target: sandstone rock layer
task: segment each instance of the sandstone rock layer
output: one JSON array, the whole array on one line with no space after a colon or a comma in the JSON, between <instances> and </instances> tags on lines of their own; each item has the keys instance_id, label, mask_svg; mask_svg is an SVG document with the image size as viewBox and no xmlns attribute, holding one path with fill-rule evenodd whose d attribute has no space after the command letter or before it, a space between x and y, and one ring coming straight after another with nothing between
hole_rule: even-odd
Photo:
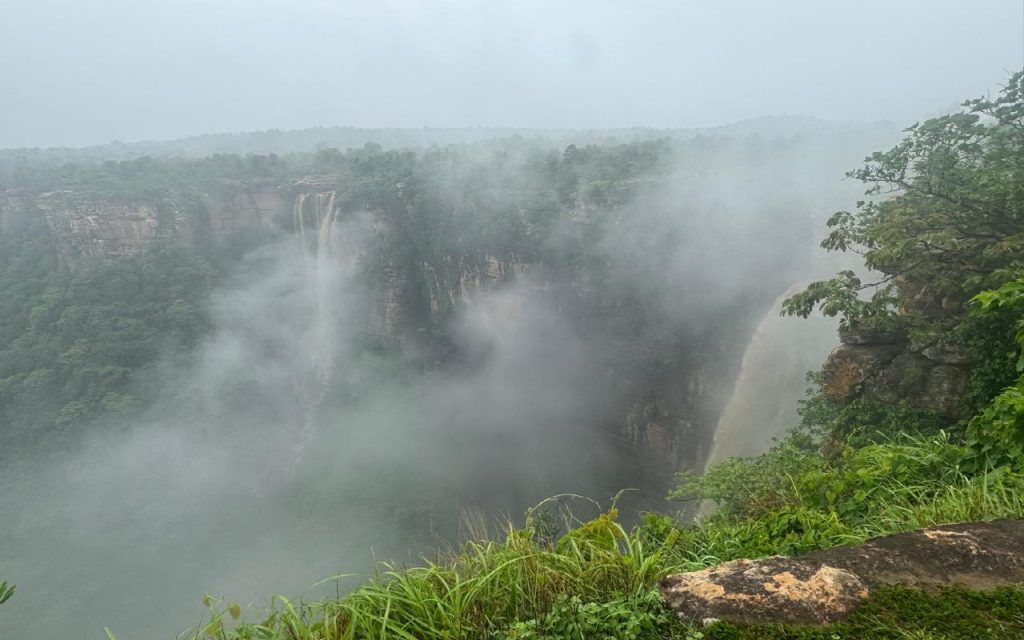
<instances>
[{"instance_id":1,"label":"sandstone rock layer","mask_svg":"<svg viewBox=\"0 0 1024 640\"><path fill-rule=\"evenodd\" d=\"M834 622L848 615L878 586L895 585L929 589L954 585L980 590L1015 584L1024 584L1024 520L1001 520L990 522L942 526L874 539L861 544L820 551L798 557L776 557L728 562L710 569L665 577L660 586L665 604L686 621L713 619L750 622L783 622L813 624Z\"/></svg>"}]
</instances>

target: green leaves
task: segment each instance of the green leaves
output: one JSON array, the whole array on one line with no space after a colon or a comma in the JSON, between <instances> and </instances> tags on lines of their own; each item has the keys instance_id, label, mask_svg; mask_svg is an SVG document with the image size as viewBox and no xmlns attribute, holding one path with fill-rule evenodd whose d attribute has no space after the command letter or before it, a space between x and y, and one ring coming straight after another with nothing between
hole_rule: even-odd
<instances>
[{"instance_id":1,"label":"green leaves","mask_svg":"<svg viewBox=\"0 0 1024 640\"><path fill-rule=\"evenodd\" d=\"M994 466L1009 465L1020 467L1024 466L1024 377L1013 386L1009 387L996 397L992 402L970 421L967 432L967 445L970 453L964 458L971 468L982 469Z\"/></svg>"},{"instance_id":2,"label":"green leaves","mask_svg":"<svg viewBox=\"0 0 1024 640\"><path fill-rule=\"evenodd\" d=\"M0 581L0 605L6 602L14 595L15 589L15 585L11 584L9 585L7 581Z\"/></svg>"},{"instance_id":3,"label":"green leaves","mask_svg":"<svg viewBox=\"0 0 1024 640\"><path fill-rule=\"evenodd\" d=\"M879 318L887 318L894 310L898 301L891 284L882 287L869 299L862 298L860 292L871 285L865 285L852 271L846 270L829 280L813 282L805 290L786 299L783 303L782 314L807 318L818 307L822 314L829 317L840 316L842 325L848 326L868 320Z\"/></svg>"},{"instance_id":4,"label":"green leaves","mask_svg":"<svg viewBox=\"0 0 1024 640\"><path fill-rule=\"evenodd\" d=\"M974 468L1008 465L1020 468L1024 467L1024 374L1014 384L1006 388L969 422L967 433L967 442L969 453L965 462ZM1016 368L1018 372L1024 371L1024 278L1019 278L1005 283L996 289L981 292L971 299L976 315L989 316L999 312L1008 312L1015 316L1016 328L1015 337L1018 347Z\"/></svg>"},{"instance_id":5,"label":"green leaves","mask_svg":"<svg viewBox=\"0 0 1024 640\"><path fill-rule=\"evenodd\" d=\"M829 221L830 233L821 246L830 251L852 251L863 255L866 268L882 273L876 282L864 284L849 272L842 272L833 279L815 283L786 302L785 314L807 316L817 305L825 315L839 316L845 324L896 316L940 335L962 314L965 301L982 290L999 286L1024 266L1024 189L1019 188L1024 176L1023 71L1013 75L999 98L971 100L964 103L971 111L928 120L907 129L905 139L887 152L876 152L866 159L865 166L848 174L866 184L873 199L859 202L854 212L838 211Z\"/></svg>"},{"instance_id":6,"label":"green leaves","mask_svg":"<svg viewBox=\"0 0 1024 640\"><path fill-rule=\"evenodd\" d=\"M509 640L589 640L599 638L603 640L654 640L667 637L667 633L674 624L671 614L662 606L658 591L649 591L632 597L619 598L604 602L586 602L576 595L562 598L552 606L548 613L540 618L524 622L518 622L510 626L503 637Z\"/></svg>"}]
</instances>

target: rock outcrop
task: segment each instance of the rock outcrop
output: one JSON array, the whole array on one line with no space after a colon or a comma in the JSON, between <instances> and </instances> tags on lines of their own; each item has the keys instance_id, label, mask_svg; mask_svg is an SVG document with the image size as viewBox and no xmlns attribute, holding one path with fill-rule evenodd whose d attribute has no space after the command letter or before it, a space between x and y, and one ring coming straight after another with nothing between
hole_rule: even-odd
<instances>
[{"instance_id":1,"label":"rock outcrop","mask_svg":"<svg viewBox=\"0 0 1024 640\"><path fill-rule=\"evenodd\" d=\"M939 342L922 348L911 344L904 334L895 331L871 329L857 331L846 329L840 332L841 345L832 351L822 369L822 390L831 401L842 403L859 396L887 404L906 402L912 406L950 418L959 418L960 400L966 388L968 375L975 358L969 350L959 344Z\"/></svg>"},{"instance_id":2,"label":"rock outcrop","mask_svg":"<svg viewBox=\"0 0 1024 640\"><path fill-rule=\"evenodd\" d=\"M67 190L28 195L11 190L0 195L0 231L13 221L33 216L42 216L53 235L61 263L73 269L91 259L112 260L139 254L156 242L167 241L190 242L204 226L217 235L225 236L247 229L273 226L290 211L290 198L279 189L272 187L252 188L232 187L216 193L170 195L160 198L133 198L125 196L112 196Z\"/></svg>"},{"instance_id":3,"label":"rock outcrop","mask_svg":"<svg viewBox=\"0 0 1024 640\"><path fill-rule=\"evenodd\" d=\"M192 228L186 216L176 204L171 202L146 202L96 197L71 191L58 191L40 195L30 204L44 216L56 239L58 252L62 263L73 266L82 260L91 258L112 259L138 254L154 242L165 240L189 241L192 237Z\"/></svg>"},{"instance_id":4,"label":"rock outcrop","mask_svg":"<svg viewBox=\"0 0 1024 640\"><path fill-rule=\"evenodd\" d=\"M202 199L207 218L206 222L215 234L225 235L247 229L272 226L289 214L292 206L291 198L280 189L271 187L246 188L219 194L205 194Z\"/></svg>"},{"instance_id":5,"label":"rock outcrop","mask_svg":"<svg viewBox=\"0 0 1024 640\"><path fill-rule=\"evenodd\" d=\"M1002 520L990 522L942 526L874 539L860 544L824 550L797 557L771 557L759 560L736 560L702 571L666 576L660 587L666 605L685 621L719 619L741 622L783 622L807 624L831 623L848 615L876 588L890 584L926 589L957 585L979 590L1024 583L1024 520Z\"/></svg>"},{"instance_id":6,"label":"rock outcrop","mask_svg":"<svg viewBox=\"0 0 1024 640\"><path fill-rule=\"evenodd\" d=\"M822 389L828 398L836 402L842 402L852 398L861 389L863 384L877 374L893 361L904 349L903 345L859 343L861 344L843 344L830 353L822 369Z\"/></svg>"}]
</instances>

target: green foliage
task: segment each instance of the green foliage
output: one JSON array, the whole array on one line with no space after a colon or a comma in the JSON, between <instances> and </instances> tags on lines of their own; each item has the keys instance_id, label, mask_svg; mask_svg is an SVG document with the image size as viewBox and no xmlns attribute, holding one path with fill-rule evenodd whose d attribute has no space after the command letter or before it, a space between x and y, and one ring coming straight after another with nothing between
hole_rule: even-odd
<instances>
[{"instance_id":1,"label":"green foliage","mask_svg":"<svg viewBox=\"0 0 1024 640\"><path fill-rule=\"evenodd\" d=\"M854 542L876 536L935 524L1024 515L1024 497L1018 494L1024 486L1024 477L1002 469L968 476L961 467L967 450L942 433L928 437L903 436L886 442L858 446L846 445L829 457L785 441L763 456L747 459L733 459L714 466L702 477L683 473L671 496L676 499L714 499L719 511L703 520L696 529L682 531L679 545L690 550L691 558L715 558L721 560L777 554L790 554Z\"/></svg>"},{"instance_id":2,"label":"green foliage","mask_svg":"<svg viewBox=\"0 0 1024 640\"><path fill-rule=\"evenodd\" d=\"M858 397L843 403L837 403L829 399L820 389L821 375L816 373L808 376L813 385L808 389L806 398L798 402L799 427L792 435L804 448L820 446L824 450L829 450L846 444L856 446L882 441L897 435L934 435L941 431L959 432L958 425L951 425L949 419L910 405L906 402L884 403L864 397Z\"/></svg>"},{"instance_id":3,"label":"green foliage","mask_svg":"<svg viewBox=\"0 0 1024 640\"><path fill-rule=\"evenodd\" d=\"M785 302L785 312L806 317L817 305L828 315L839 315L844 324L873 323L882 318L896 318L937 335L947 315L960 313L965 302L980 291L1000 285L1020 271L1024 254L1024 191L1020 187L1024 173L1024 105L1021 98L1024 71L1015 73L996 100L978 99L963 103L969 111L933 119L910 127L904 140L889 151L871 154L864 167L849 174L869 185L868 195L878 197L858 203L856 212L839 212L829 220L830 234L821 245L828 250L855 251L863 255L867 268L884 273L879 281L865 284L851 272L843 272L831 280L815 283ZM874 294L866 299L859 294L873 288Z\"/></svg>"},{"instance_id":4,"label":"green foliage","mask_svg":"<svg viewBox=\"0 0 1024 640\"><path fill-rule=\"evenodd\" d=\"M14 584L10 584L6 581L0 581L0 604L6 603L14 595L16 588Z\"/></svg>"},{"instance_id":5,"label":"green foliage","mask_svg":"<svg viewBox=\"0 0 1024 640\"><path fill-rule=\"evenodd\" d=\"M1017 368L1020 350L1016 336L1021 314L1009 307L987 309L982 313L975 303L954 337L954 341L964 344L975 354L976 360L971 364L969 384L964 397L965 415L973 415L982 409L1005 388L1015 383L1020 374Z\"/></svg>"},{"instance_id":6,"label":"green foliage","mask_svg":"<svg viewBox=\"0 0 1024 640\"><path fill-rule=\"evenodd\" d=\"M871 597L846 620L825 627L771 624L736 624L719 622L702 631L704 640L1005 640L1024 638L1024 588L1005 587L985 592L974 592L954 587L933 593L901 587L884 587L872 593Z\"/></svg>"},{"instance_id":7,"label":"green foliage","mask_svg":"<svg viewBox=\"0 0 1024 640\"><path fill-rule=\"evenodd\" d=\"M677 484L668 497L673 500L711 500L715 502L721 514L738 518L754 518L791 504L791 493L788 489L793 474L805 474L825 463L822 458L804 442L799 442L796 437L791 437L778 444L765 454L751 458L731 458L713 466L705 473L682 472L677 475Z\"/></svg>"},{"instance_id":8,"label":"green foliage","mask_svg":"<svg viewBox=\"0 0 1024 640\"><path fill-rule=\"evenodd\" d=\"M112 262L101 263L73 274L60 270L45 276L46 288L25 299L27 311L0 319L4 333L18 334L7 343L0 343L0 415L14 428L43 428L75 425L101 414L124 415L140 407L142 399L151 395L154 390L138 386L139 375L163 353L185 352L195 346L209 328L205 300L215 278L210 264L188 247L174 245L158 246L144 254Z\"/></svg>"},{"instance_id":9,"label":"green foliage","mask_svg":"<svg viewBox=\"0 0 1024 640\"><path fill-rule=\"evenodd\" d=\"M572 528L552 546L539 542L535 528L509 528L503 541L469 541L457 553L403 569L390 565L346 596L305 603L278 597L262 621L227 624L242 608L232 604L223 605L208 599L210 617L186 636L200 640L314 640L404 638L408 640L546 638L755 638L754 631L803 634L817 630L716 625L704 630L687 629L661 608L653 586L667 573L696 570L728 559L800 552L945 522L1024 516L1024 485L1018 475L957 477L941 487L928 480L928 467L940 476L954 474L948 443L940 440L902 444L891 454L878 450L858 457L842 475L851 485L841 487L831 502L842 505L842 495L854 495L872 482L871 463L887 464L897 478L881 490L873 489L863 497L866 505L852 510L863 517L840 516L840 510L814 506L823 495L827 501L834 475L806 480L819 497L766 512L757 518L711 517L694 526L681 526L670 517L649 513L638 527L627 531L616 521L614 509ZM924 593L882 590L863 611L870 612L879 632L922 628L938 619ZM1006 589L983 605L969 592L954 592L958 604L982 617L1009 610L1019 596ZM1002 617L992 629L1007 630ZM823 636L781 635L775 637L816 638ZM923 487L928 498L915 495ZM915 464L916 453L926 460ZM858 617L853 624L867 624Z\"/></svg>"},{"instance_id":10,"label":"green foliage","mask_svg":"<svg viewBox=\"0 0 1024 640\"><path fill-rule=\"evenodd\" d=\"M668 570L678 567L669 559L673 546L649 547L637 532L624 530L611 510L566 533L552 548L538 543L533 528L515 529L510 527L503 541L475 541L466 543L458 553L444 559L425 560L423 566L403 569L388 565L369 582L339 600L326 600L316 603L294 603L280 597L262 623L243 623L227 633L221 623L229 609L211 611L211 618L194 631L197 638L320 640L339 638L475 639L479 638L560 637L558 633L602 633L611 638L654 638L675 623L661 608L651 589Z\"/></svg>"},{"instance_id":11,"label":"green foliage","mask_svg":"<svg viewBox=\"0 0 1024 640\"><path fill-rule=\"evenodd\" d=\"M968 426L967 441L969 455L965 456L965 463L972 468L1003 465L1024 466L1024 378L1021 378L1016 384L1003 390L992 402L971 420Z\"/></svg>"},{"instance_id":12,"label":"green foliage","mask_svg":"<svg viewBox=\"0 0 1024 640\"><path fill-rule=\"evenodd\" d=\"M783 309L786 314L807 318L814 310L816 305L823 314L829 317L839 316L843 325L848 326L869 322L875 327L886 321L891 324L896 322L892 312L899 300L892 285L886 287L878 291L868 300L863 299L860 292L873 285L864 283L853 271L845 270L828 280L812 282L805 290L794 295L784 301ZM830 228L847 221L851 214L840 211L827 221Z\"/></svg>"},{"instance_id":13,"label":"green foliage","mask_svg":"<svg viewBox=\"0 0 1024 640\"><path fill-rule=\"evenodd\" d=\"M597 638L608 640L658 640L681 637L682 627L671 613L664 608L658 591L653 590L628 598L619 598L606 602L584 602L577 596L560 599L542 618L513 624L502 637L511 640L591 640Z\"/></svg>"},{"instance_id":14,"label":"green foliage","mask_svg":"<svg viewBox=\"0 0 1024 640\"><path fill-rule=\"evenodd\" d=\"M1009 311L1015 320L1015 332L1014 337L1020 351L1016 366L1017 372L1024 372L1024 278L1017 279L1006 282L996 289L978 293L972 300L976 307L978 314L984 316L994 315L998 311Z\"/></svg>"},{"instance_id":15,"label":"green foliage","mask_svg":"<svg viewBox=\"0 0 1024 640\"><path fill-rule=\"evenodd\" d=\"M1015 383L1005 388L969 422L967 432L967 443L969 451L966 461L972 467L995 465L1011 465L1024 468L1024 375L1020 375ZM1011 314L1014 320L1015 338L1017 345L1016 369L1019 374L1024 371L1024 279L1017 279L1008 282L996 289L979 293L972 301L976 306L976 314L987 316L1002 312Z\"/></svg>"}]
</instances>

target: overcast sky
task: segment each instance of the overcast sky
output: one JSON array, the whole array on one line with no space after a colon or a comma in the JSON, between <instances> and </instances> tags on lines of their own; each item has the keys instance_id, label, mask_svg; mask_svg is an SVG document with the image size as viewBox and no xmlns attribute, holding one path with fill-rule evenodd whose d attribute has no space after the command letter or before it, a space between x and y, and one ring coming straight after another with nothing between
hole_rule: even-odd
<instances>
[{"instance_id":1,"label":"overcast sky","mask_svg":"<svg viewBox=\"0 0 1024 640\"><path fill-rule=\"evenodd\" d=\"M444 0L428 2L383 0L0 0L0 147L67 145L169 138L204 133L317 126L404 127L508 126L593 128L631 126L692 127L722 124L760 115L803 114L838 120L916 119L993 88L1011 72L1024 66L1024 0L576 0Z\"/></svg>"}]
</instances>

